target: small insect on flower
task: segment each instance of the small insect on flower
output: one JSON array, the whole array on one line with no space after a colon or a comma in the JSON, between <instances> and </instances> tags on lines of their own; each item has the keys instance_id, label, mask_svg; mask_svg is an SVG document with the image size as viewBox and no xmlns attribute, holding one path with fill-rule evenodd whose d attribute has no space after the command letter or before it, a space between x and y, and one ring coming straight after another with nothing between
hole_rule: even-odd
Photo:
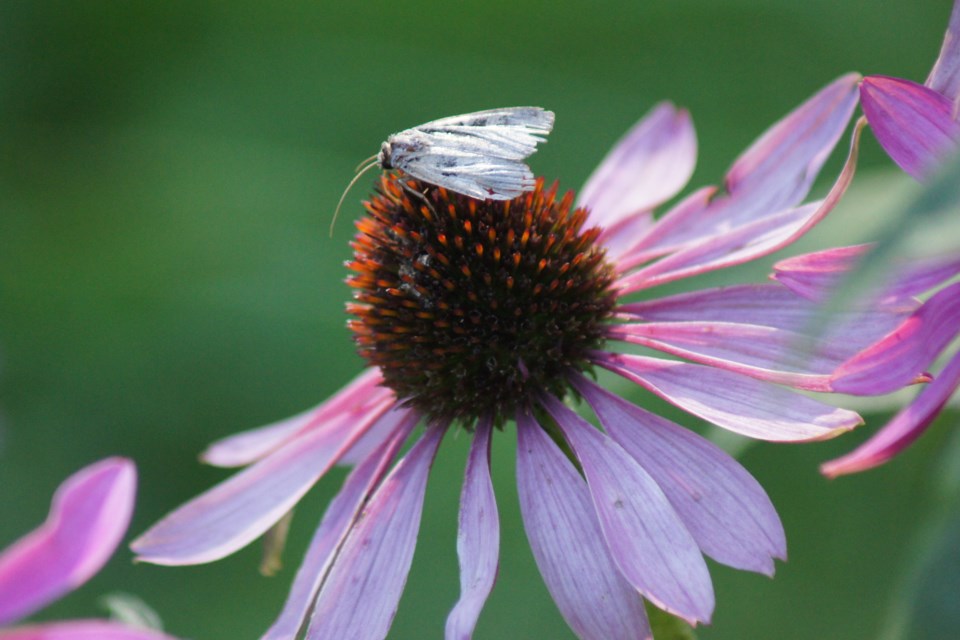
<instances>
[{"instance_id":1,"label":"small insect on flower","mask_svg":"<svg viewBox=\"0 0 960 640\"><path fill-rule=\"evenodd\" d=\"M536 147L552 129L555 117L553 112L537 107L511 107L480 111L436 120L393 134L382 144L380 152L362 163L341 197L334 215L334 222L349 190L365 172L377 165L385 170L398 169L419 180L477 199L509 200L535 188L533 171L522 161L536 151Z\"/></svg>"}]
</instances>

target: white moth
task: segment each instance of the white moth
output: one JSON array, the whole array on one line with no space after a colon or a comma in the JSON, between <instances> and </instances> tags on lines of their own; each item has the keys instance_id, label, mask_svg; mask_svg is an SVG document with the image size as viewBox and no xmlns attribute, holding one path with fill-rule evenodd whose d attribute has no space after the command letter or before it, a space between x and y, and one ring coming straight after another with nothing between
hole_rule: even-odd
<instances>
[{"instance_id":1,"label":"white moth","mask_svg":"<svg viewBox=\"0 0 960 640\"><path fill-rule=\"evenodd\" d=\"M398 169L416 179L477 199L505 200L514 198L535 187L534 174L523 161L535 151L538 143L543 142L554 126L554 113L538 107L512 107L480 111L436 120L393 134L382 144L380 152L363 163L343 194L337 208L338 212L348 191L364 172L376 166L385 170Z\"/></svg>"}]
</instances>

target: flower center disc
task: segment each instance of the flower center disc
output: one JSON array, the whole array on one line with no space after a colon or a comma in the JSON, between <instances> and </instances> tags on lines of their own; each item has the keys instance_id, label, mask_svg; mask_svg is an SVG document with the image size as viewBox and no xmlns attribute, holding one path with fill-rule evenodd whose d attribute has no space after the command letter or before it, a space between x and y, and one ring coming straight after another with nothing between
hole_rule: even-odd
<instances>
[{"instance_id":1,"label":"flower center disc","mask_svg":"<svg viewBox=\"0 0 960 640\"><path fill-rule=\"evenodd\" d=\"M486 414L499 422L513 417L515 410L543 391L562 397L567 390L567 371L589 369L588 353L604 341L604 324L610 317L617 297L611 287L615 274L596 241L600 228L583 229L586 210L572 210L572 192L556 201L556 186L544 191L542 178L534 190L510 201L480 201L390 173L382 176L375 195L365 206L370 214L357 222L358 232L354 240L355 259L347 265L355 272L346 282L356 290L348 311L357 317L348 323L363 358L381 369L385 382L401 399L430 418L458 419L468 423Z\"/></svg>"}]
</instances>

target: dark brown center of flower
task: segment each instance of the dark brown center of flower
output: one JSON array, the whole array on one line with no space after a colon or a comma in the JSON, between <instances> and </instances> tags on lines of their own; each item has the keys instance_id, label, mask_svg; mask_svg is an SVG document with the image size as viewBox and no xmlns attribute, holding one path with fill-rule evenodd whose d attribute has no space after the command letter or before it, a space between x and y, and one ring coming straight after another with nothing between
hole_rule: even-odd
<instances>
[{"instance_id":1,"label":"dark brown center of flower","mask_svg":"<svg viewBox=\"0 0 960 640\"><path fill-rule=\"evenodd\" d=\"M355 272L347 281L357 291L347 310L357 318L349 322L361 355L382 371L386 383L400 398L431 418L459 419L468 424L486 414L500 421L511 418L516 409L544 390L561 397L567 392L567 371L588 369L588 352L602 345L604 323L610 318L616 297L611 287L615 274L596 242L599 228L583 229L587 213L582 209L572 210L572 193L557 201L555 187L545 190L541 179L534 190L510 201L480 201L388 172L381 179L375 196L365 205L369 214L356 223L359 231L354 240L355 259L347 265Z\"/></svg>"}]
</instances>

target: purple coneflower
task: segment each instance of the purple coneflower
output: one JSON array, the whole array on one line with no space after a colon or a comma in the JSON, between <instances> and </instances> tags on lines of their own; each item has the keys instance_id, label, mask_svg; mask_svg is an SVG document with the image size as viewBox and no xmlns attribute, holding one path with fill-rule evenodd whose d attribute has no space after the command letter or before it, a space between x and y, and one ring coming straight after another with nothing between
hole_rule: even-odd
<instances>
[{"instance_id":1,"label":"purple coneflower","mask_svg":"<svg viewBox=\"0 0 960 640\"><path fill-rule=\"evenodd\" d=\"M863 111L877 139L890 156L905 172L918 179L924 179L938 166L940 161L960 145L960 0L954 5L940 54L924 86L905 79L883 76L867 76L861 84L861 102Z\"/></svg>"},{"instance_id":2,"label":"purple coneflower","mask_svg":"<svg viewBox=\"0 0 960 640\"><path fill-rule=\"evenodd\" d=\"M221 440L204 454L212 465L249 467L165 517L132 545L143 560L172 566L208 562L233 553L272 527L334 463L356 465L328 509L302 562L282 614L263 638L382 638L387 635L411 564L429 469L443 436L453 424L473 435L462 494L458 542L462 592L447 621L446 638L470 638L498 568L499 526L489 467L491 436L514 421L518 436L517 477L523 519L536 562L564 618L581 639L650 637L642 598L694 624L711 620L715 597L703 554L729 566L769 574L786 553L783 526L763 489L736 461L702 437L606 391L589 377L594 367L606 368L701 419L749 437L775 441L805 441L831 437L860 424L860 417L789 389L827 391L832 369L900 321L904 314L885 311L852 314L818 345L814 363L805 357L804 330L815 325L819 307L777 283L723 287L627 303L629 294L765 256L803 235L832 208L852 177L857 137L840 178L824 200L802 204L814 179L841 136L857 103L858 76L848 74L829 85L759 138L733 165L722 189L700 188L655 220L652 210L681 190L693 171L697 141L687 112L661 104L631 129L590 178L577 201L539 183L533 191L509 202L478 201L394 174L385 174L357 227L350 326L369 369L325 403L292 419ZM597 429L566 406L565 398L584 398L603 428ZM612 351L616 342L638 344L667 354L667 359ZM401 448L421 422L426 430L398 462Z\"/></svg>"},{"instance_id":3,"label":"purple coneflower","mask_svg":"<svg viewBox=\"0 0 960 640\"><path fill-rule=\"evenodd\" d=\"M12 628L4 627L31 614L80 586L100 570L113 553L128 527L134 504L136 481L136 471L132 461L121 458L109 458L82 469L65 480L56 491L47 521L0 553L0 640L173 640L160 632L135 628L106 620L74 620L54 623L28 624Z\"/></svg>"},{"instance_id":4,"label":"purple coneflower","mask_svg":"<svg viewBox=\"0 0 960 640\"><path fill-rule=\"evenodd\" d=\"M831 477L863 471L877 466L892 458L922 435L960 385L960 350L950 356L951 344L960 332L960 282L949 283L960 275L960 254L914 262L899 270L896 276L880 290L871 295L871 305L898 309L910 314L888 333L843 363L833 374L831 386L836 392L857 395L883 395L912 384L929 383L917 397L865 443L850 453L821 465L822 473ZM870 247L862 245L818 252L785 260L775 265L776 279L798 294L814 300L825 300L835 291L838 284L853 270ZM935 377L928 372L929 367L942 357L950 358ZM927 298L922 303L917 296Z\"/></svg>"}]
</instances>

